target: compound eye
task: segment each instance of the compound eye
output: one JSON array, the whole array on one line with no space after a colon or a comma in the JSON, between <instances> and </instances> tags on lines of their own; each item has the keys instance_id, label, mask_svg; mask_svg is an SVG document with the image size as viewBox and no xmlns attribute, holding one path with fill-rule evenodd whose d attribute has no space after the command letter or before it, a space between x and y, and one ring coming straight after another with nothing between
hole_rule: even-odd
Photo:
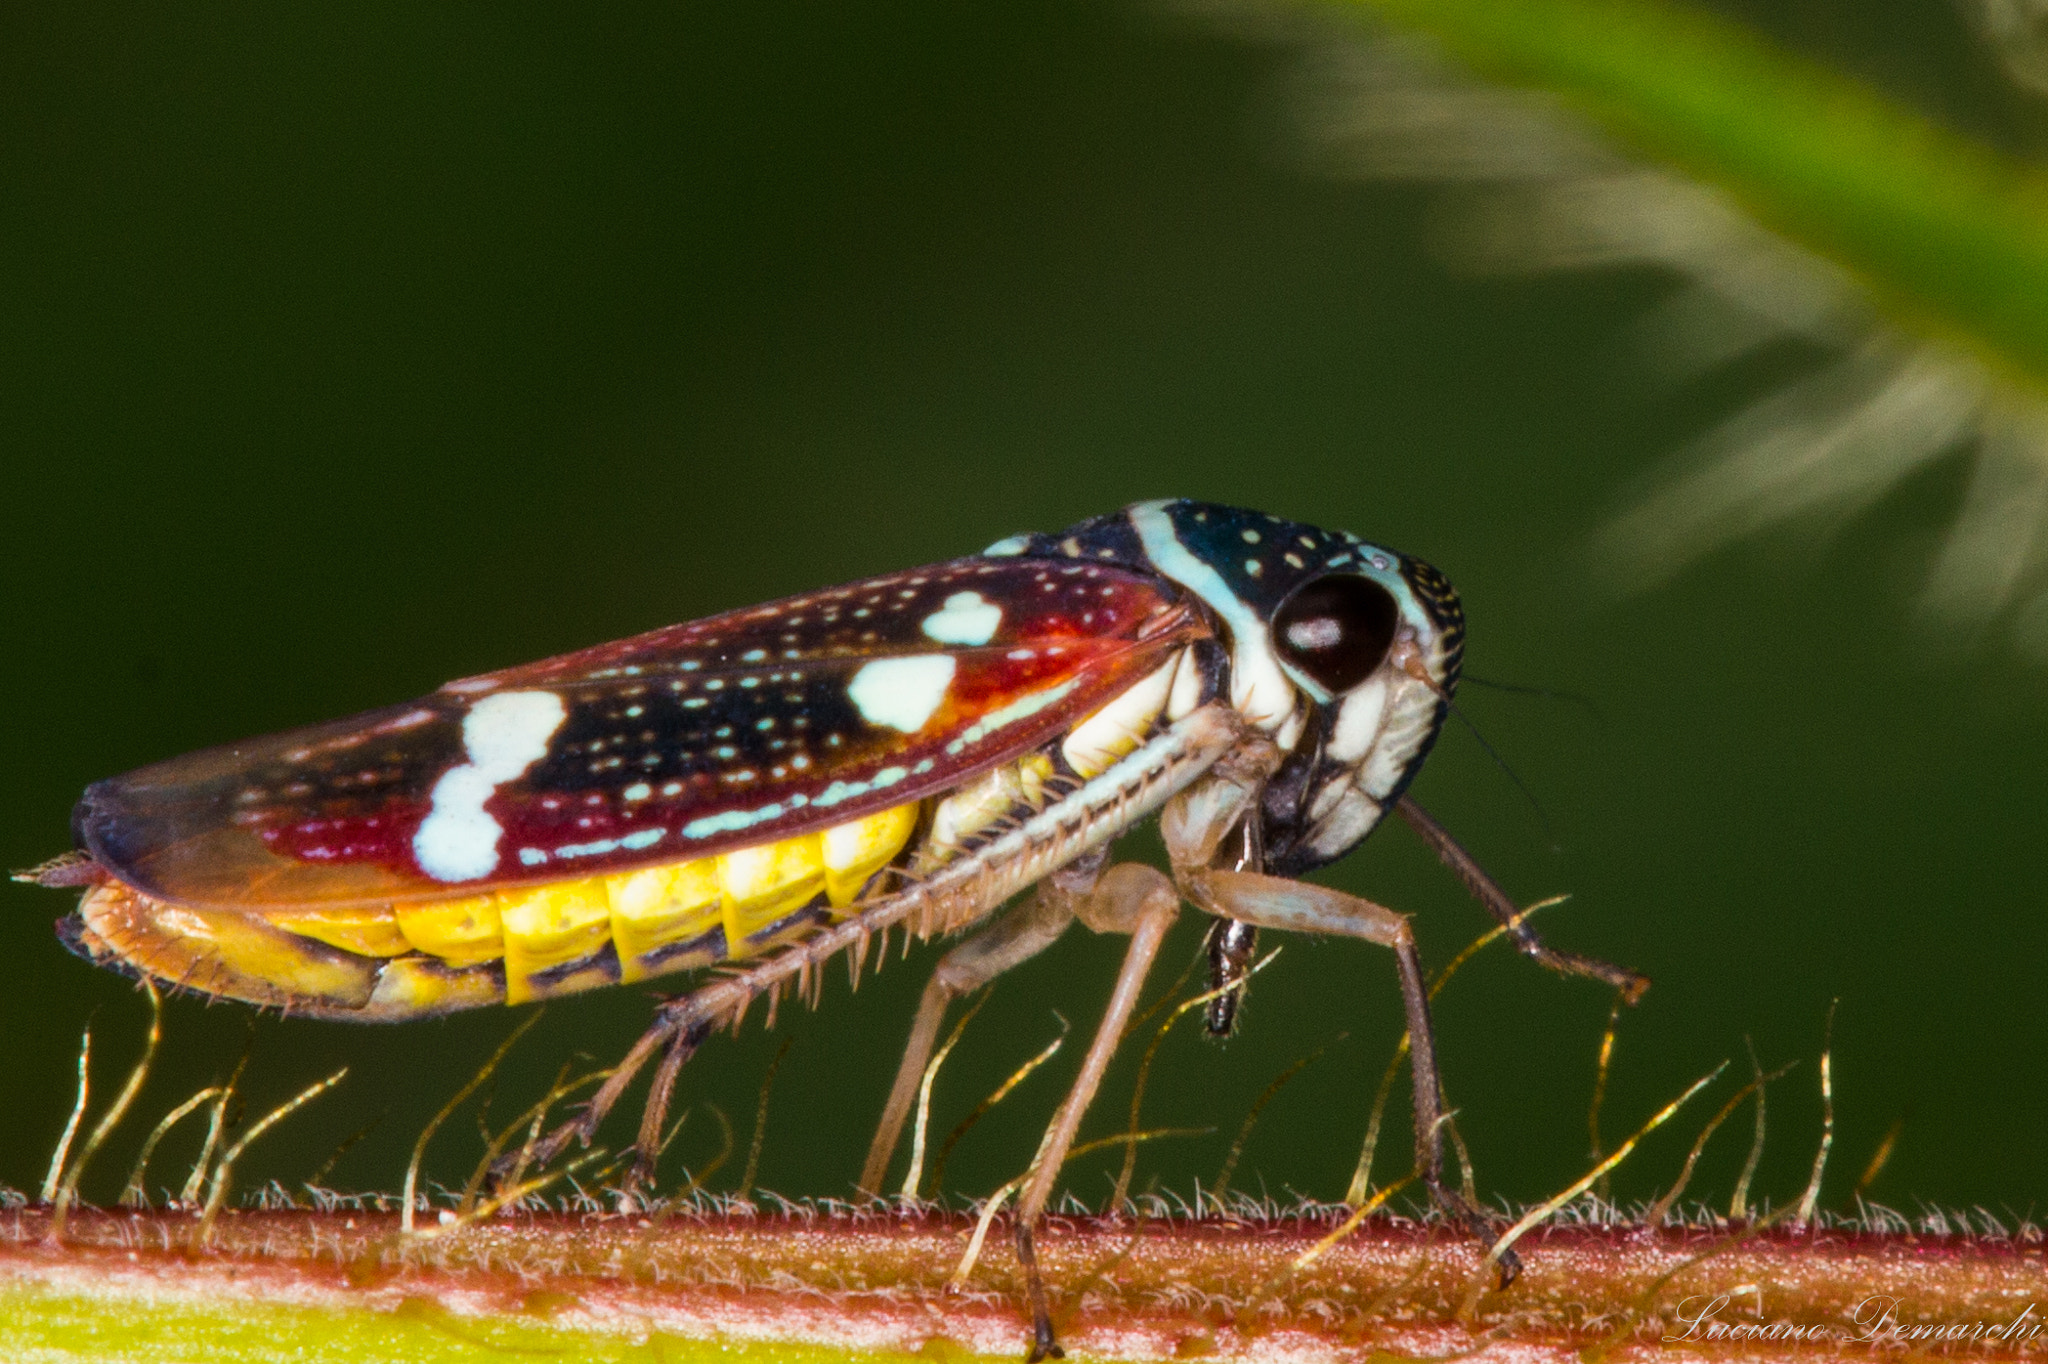
<instances>
[{"instance_id":1,"label":"compound eye","mask_svg":"<svg viewBox=\"0 0 2048 1364\"><path fill-rule=\"evenodd\" d=\"M1392 593L1367 577L1331 575L1302 585L1286 598L1275 613L1272 625L1275 647L1283 659L1333 695L1343 694L1362 683L1379 667L1391 647L1400 615Z\"/></svg>"}]
</instances>

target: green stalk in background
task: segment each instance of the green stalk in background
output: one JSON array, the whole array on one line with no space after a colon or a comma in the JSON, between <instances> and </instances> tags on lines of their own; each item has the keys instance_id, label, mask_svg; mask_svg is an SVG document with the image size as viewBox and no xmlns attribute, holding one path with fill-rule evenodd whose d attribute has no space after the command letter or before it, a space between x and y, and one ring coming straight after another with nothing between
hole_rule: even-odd
<instances>
[{"instance_id":1,"label":"green stalk in background","mask_svg":"<svg viewBox=\"0 0 2048 1364\"><path fill-rule=\"evenodd\" d=\"M1772 341L1796 336L1826 357L1711 429L1599 537L1600 556L1619 586L1639 590L1729 543L1801 517L1838 520L1869 505L1923 466L1967 450L1972 479L1927 575L1922 618L1967 630L2001 622L2021 654L2048 664L2048 222L2048 175L1718 17L1656 0L1350 0L1339 16L1369 15L1429 42L1472 76L1370 26L1331 22L1314 36L1321 57L1348 51L1305 88L1299 133L1333 175L1441 183L1461 189L1437 244L1456 264L1528 272L1631 265L1667 268L1683 286L1638 337L1645 360L1670 378L1692 378Z\"/></svg>"},{"instance_id":2,"label":"green stalk in background","mask_svg":"<svg viewBox=\"0 0 2048 1364\"><path fill-rule=\"evenodd\" d=\"M1394 23L1427 34L1483 75L1548 91L1592 118L1640 151L1730 193L1763 224L1848 269L1898 322L1964 343L1983 360L2040 384L2048 379L2048 176L1884 98L1869 86L1778 48L1749 30L1705 13L1653 0L1354 0Z\"/></svg>"}]
</instances>

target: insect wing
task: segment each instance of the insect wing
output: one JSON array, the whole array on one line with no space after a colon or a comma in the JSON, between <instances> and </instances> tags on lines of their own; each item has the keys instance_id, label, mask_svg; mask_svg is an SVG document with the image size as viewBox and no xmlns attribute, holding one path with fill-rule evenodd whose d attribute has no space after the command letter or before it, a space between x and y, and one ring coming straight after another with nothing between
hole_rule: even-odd
<instances>
[{"instance_id":1,"label":"insect wing","mask_svg":"<svg viewBox=\"0 0 2048 1364\"><path fill-rule=\"evenodd\" d=\"M1046 743L1210 630L1169 584L1123 567L1019 558L969 558L816 592L449 684L420 701L160 763L90 787L74 818L80 846L115 877L161 900L262 910L412 900L628 870L786 838L920 798Z\"/></svg>"}]
</instances>

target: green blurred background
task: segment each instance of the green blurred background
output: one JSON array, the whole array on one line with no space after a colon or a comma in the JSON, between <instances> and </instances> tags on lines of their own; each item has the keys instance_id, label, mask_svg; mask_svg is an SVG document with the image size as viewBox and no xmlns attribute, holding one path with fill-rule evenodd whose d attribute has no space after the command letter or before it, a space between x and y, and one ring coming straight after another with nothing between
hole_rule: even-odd
<instances>
[{"instance_id":1,"label":"green blurred background","mask_svg":"<svg viewBox=\"0 0 2048 1364\"><path fill-rule=\"evenodd\" d=\"M393 702L453 678L790 592L952 555L1154 496L1195 495L1356 531L1440 564L1466 598L1474 674L1585 694L1598 708L1469 689L1466 711L1540 799L1554 836L1466 732L1448 732L1415 790L1518 896L1573 893L1542 925L1554 942L1647 970L1657 986L1623 1022L1604 1122L1622 1133L1723 1057L1803 1062L1773 1093L1760 1193L1797 1198L1820 1130L1815 1060L1835 997L1836 1156L1822 1202L1839 1207L1888 1127L1905 1124L1871 1198L2027 1210L2048 1191L2037 985L2044 947L2043 678L1988 648L1909 630L1907 605L1962 487L1954 466L1920 477L1838 535L1753 542L1632 599L1600 592L1585 542L1674 443L1809 361L1782 347L1703 384L1657 392L1631 354L1629 324L1674 287L1655 271L1512 282L1459 280L1431 261L1425 196L1309 177L1281 145L1283 51L1129 5L695 5L119 10L13 5L0 27L0 370L6 678L0 863L28 866L68 846L68 807L88 781L193 748ZM1146 1122L1219 1131L1143 1147L1139 1178L1182 1192L1213 1177L1246 1110L1283 1067L1346 1033L1271 1103L1234 1184L1341 1197L1400 1017L1390 960L1358 945L1298 941L1257 981L1240 1038L1217 1048L1186 1029L1161 1051ZM349 1080L252 1151L238 1183L304 1179L344 1137L381 1118L326 1178L341 1188L395 1188L416 1132L516 1021L504 1012L360 1031L178 1000L156 1077L86 1193L110 1199L148 1123L255 1046L245 1089L257 1112L345 1062ZM1543 1197L1586 1167L1586 1109L1608 996L1495 951L1463 973L1438 1010L1447 1086L1489 1194ZM70 1105L80 1026L93 1022L100 1094L111 1093L147 1012L129 984L66 956L49 932L63 895L0 885L1 1184L33 1190ZM849 993L833 974L821 1013L788 1012L759 1182L788 1195L848 1192L934 947ZM1835 2L1730 10L1982 137L2031 137L1944 4ZM938 1081L941 1133L1067 1020L1092 1029L1121 949L1080 931L1001 986ZM1326 878L1414 913L1428 959L1443 963L1485 920L1403 828L1390 827ZM508 1064L500 1111L538 1090L573 1053L613 1058L647 1020L648 996L630 988L557 1004ZM1023 1168L1079 1047L977 1128L950 1161L947 1188L980 1195ZM756 1017L687 1069L679 1103L721 1105L745 1142L776 1039ZM1662 1188L1706 1106L1616 1174L1623 1198ZM1724 1202L1746 1141L1746 1117L1710 1147L1698 1188ZM459 1183L478 1147L467 1117L445 1130L427 1172ZM1120 1126L1131 1077L1126 1063L1083 1137ZM180 1182L199 1135L169 1141L151 1184ZM717 1149L715 1124L697 1118L668 1173ZM1099 1200L1112 1158L1077 1164L1068 1184ZM1199 942L1192 918L1170 944L1162 986ZM1395 1121L1379 1169L1406 1167L1405 1121Z\"/></svg>"}]
</instances>

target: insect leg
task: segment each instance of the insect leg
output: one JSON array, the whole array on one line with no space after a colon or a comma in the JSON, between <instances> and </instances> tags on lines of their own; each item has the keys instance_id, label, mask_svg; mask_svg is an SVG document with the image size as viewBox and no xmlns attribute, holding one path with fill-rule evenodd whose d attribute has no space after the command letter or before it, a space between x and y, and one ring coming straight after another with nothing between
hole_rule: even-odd
<instances>
[{"instance_id":1,"label":"insect leg","mask_svg":"<svg viewBox=\"0 0 2048 1364\"><path fill-rule=\"evenodd\" d=\"M1098 778L1004 834L917 882L750 964L662 1005L650 1026L576 1116L561 1123L528 1154L530 1163L547 1164L578 1140L589 1146L602 1122L644 1066L680 1035L686 1058L714 1028L741 1016L752 999L890 928L908 922L927 935L973 924L1029 885L1044 882L1058 885L1053 873L1088 856L1204 772L1239 739L1239 723L1226 706L1210 705L1197 709ZM500 1176L517 1160L516 1155L500 1161ZM1129 781L1113 780L1121 771L1130 773Z\"/></svg>"},{"instance_id":2,"label":"insect leg","mask_svg":"<svg viewBox=\"0 0 2048 1364\"><path fill-rule=\"evenodd\" d=\"M562 1122L529 1151L508 1153L492 1167L493 1179L501 1179L517 1164L543 1166L553 1161L577 1138L588 1146L599 1125L650 1058L659 1050L666 1049L642 1123L633 1164L629 1169L626 1187L630 1193L652 1168L658 1152L660 1128L678 1071L713 1029L712 1019L690 1016L667 1006L612 1071L578 1116Z\"/></svg>"},{"instance_id":3,"label":"insect leg","mask_svg":"<svg viewBox=\"0 0 2048 1364\"><path fill-rule=\"evenodd\" d=\"M1081 1121L1096 1092L1139 997L1146 976L1167 931L1177 916L1180 897L1165 874L1137 863L1112 867L1087 894L1069 900L1075 916L1096 932L1129 933L1131 940L1108 1006L1073 1085L1043 1137L1019 1205L1016 1223L1016 1248L1025 1273L1034 1325L1030 1361L1063 1354L1055 1342L1044 1287L1035 1256L1034 1225L1048 1200Z\"/></svg>"},{"instance_id":4,"label":"insect leg","mask_svg":"<svg viewBox=\"0 0 2048 1364\"><path fill-rule=\"evenodd\" d=\"M595 1135L596 1129L649 1059L662 1048L673 1048L661 1067L665 1071L677 1070L711 1030L708 1021L688 1030L665 1008L606 1078L577 1116L560 1123L531 1152L523 1153L527 1163L540 1167L550 1163L578 1137L587 1146ZM501 1158L493 1170L494 1177L502 1177L520 1157L517 1153Z\"/></svg>"},{"instance_id":5,"label":"insect leg","mask_svg":"<svg viewBox=\"0 0 2048 1364\"><path fill-rule=\"evenodd\" d=\"M1443 1116L1440 1076L1436 1060L1425 979L1406 916L1373 902L1325 887L1257 873L1183 867L1179 873L1180 884L1190 900L1212 914L1275 929L1361 938L1390 948L1395 953L1410 1039L1416 1169L1437 1201L1483 1236L1488 1230L1485 1216L1442 1183L1441 1127ZM1520 1263L1504 1257L1501 1264L1503 1286L1513 1277Z\"/></svg>"},{"instance_id":6,"label":"insect leg","mask_svg":"<svg viewBox=\"0 0 2048 1364\"><path fill-rule=\"evenodd\" d=\"M1257 947L1258 928L1234 919L1213 920L1204 945L1209 961L1208 984L1212 997L1205 1010L1205 1030L1214 1039L1227 1039L1235 1032L1238 1014L1247 992L1249 969ZM1229 867L1235 870L1263 870L1265 866L1261 820L1249 814L1239 824L1241 844Z\"/></svg>"},{"instance_id":7,"label":"insect leg","mask_svg":"<svg viewBox=\"0 0 2048 1364\"><path fill-rule=\"evenodd\" d=\"M1592 958L1547 947L1523 919L1520 907L1457 841L1412 798L1404 795L1395 807L1405 821L1505 929L1518 950L1543 965L1561 973L1593 977L1618 989L1627 1003L1634 1004L1652 982L1637 972Z\"/></svg>"},{"instance_id":8,"label":"insect leg","mask_svg":"<svg viewBox=\"0 0 2048 1364\"><path fill-rule=\"evenodd\" d=\"M1212 921L1204 944L1209 964L1207 984L1213 995L1205 1009L1205 1029L1209 1037L1220 1040L1229 1038L1236 1030L1239 1012L1247 990L1249 970L1256 951L1258 930L1255 926L1236 920L1219 918Z\"/></svg>"},{"instance_id":9,"label":"insect leg","mask_svg":"<svg viewBox=\"0 0 2048 1364\"><path fill-rule=\"evenodd\" d=\"M1042 890L980 932L951 949L940 961L926 985L895 1080L864 1165L859 1188L879 1195L890 1162L917 1093L948 1006L1050 946L1072 922L1072 912L1057 897Z\"/></svg>"},{"instance_id":10,"label":"insect leg","mask_svg":"<svg viewBox=\"0 0 2048 1364\"><path fill-rule=\"evenodd\" d=\"M1433 1190L1441 1185L1440 1094L1426 988L1407 917L1373 902L1322 886L1250 872L1187 868L1180 871L1181 884L1191 900L1213 914L1259 926L1300 932L1361 938L1389 948L1395 953L1410 1034L1414 1091L1415 1149L1417 1169Z\"/></svg>"},{"instance_id":11,"label":"insect leg","mask_svg":"<svg viewBox=\"0 0 2048 1364\"><path fill-rule=\"evenodd\" d=\"M662 1132L678 1073L693 1053L697 1044L685 1033L677 1033L670 1040L649 1091L635 1146L635 1155L621 1186L630 1200L642 1186L652 1182L662 1143Z\"/></svg>"}]
</instances>

